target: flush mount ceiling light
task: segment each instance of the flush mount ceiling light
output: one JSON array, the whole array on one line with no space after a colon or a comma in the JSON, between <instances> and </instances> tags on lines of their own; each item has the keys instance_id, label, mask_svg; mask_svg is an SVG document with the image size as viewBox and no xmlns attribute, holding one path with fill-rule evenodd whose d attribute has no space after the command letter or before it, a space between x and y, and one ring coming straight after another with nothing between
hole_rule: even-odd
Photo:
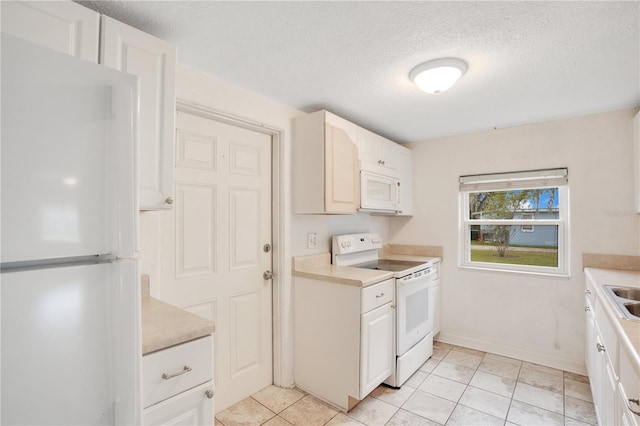
<instances>
[{"instance_id":1,"label":"flush mount ceiling light","mask_svg":"<svg viewBox=\"0 0 640 426\"><path fill-rule=\"evenodd\" d=\"M467 69L467 63L461 59L453 58L442 58L423 63L413 68L409 74L409 78L423 91L428 93L437 94L441 93L451 88L460 77L464 74Z\"/></svg>"}]
</instances>

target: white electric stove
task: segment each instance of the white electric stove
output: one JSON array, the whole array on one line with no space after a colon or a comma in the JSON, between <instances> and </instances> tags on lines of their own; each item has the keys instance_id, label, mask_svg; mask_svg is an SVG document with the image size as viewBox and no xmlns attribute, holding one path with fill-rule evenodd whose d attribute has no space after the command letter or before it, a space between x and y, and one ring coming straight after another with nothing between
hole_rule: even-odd
<instances>
[{"instance_id":1,"label":"white electric stove","mask_svg":"<svg viewBox=\"0 0 640 426\"><path fill-rule=\"evenodd\" d=\"M334 236L332 240L332 263L336 265L393 272L395 279L395 293L396 321L394 341L395 367L392 374L384 383L394 387L399 387L433 354L433 332L435 305L434 289L434 280L436 272L431 262L421 262L379 258L378 251L382 246L382 238L376 233L363 233Z\"/></svg>"}]
</instances>

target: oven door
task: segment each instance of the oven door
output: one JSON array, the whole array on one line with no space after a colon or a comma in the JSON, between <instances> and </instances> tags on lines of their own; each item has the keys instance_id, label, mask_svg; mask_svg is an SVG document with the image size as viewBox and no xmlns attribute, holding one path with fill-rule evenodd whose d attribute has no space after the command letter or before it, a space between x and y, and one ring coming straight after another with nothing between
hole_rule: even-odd
<instances>
[{"instance_id":1,"label":"oven door","mask_svg":"<svg viewBox=\"0 0 640 426\"><path fill-rule=\"evenodd\" d=\"M395 178L376 174L365 171L361 171L361 202L360 210L367 211L395 212L399 207L399 181Z\"/></svg>"},{"instance_id":2,"label":"oven door","mask_svg":"<svg viewBox=\"0 0 640 426\"><path fill-rule=\"evenodd\" d=\"M418 277L412 276L396 279L397 323L397 356L400 356L417 343L433 330L434 320L433 304L432 300L434 296L432 283L435 276L435 270L431 271Z\"/></svg>"}]
</instances>

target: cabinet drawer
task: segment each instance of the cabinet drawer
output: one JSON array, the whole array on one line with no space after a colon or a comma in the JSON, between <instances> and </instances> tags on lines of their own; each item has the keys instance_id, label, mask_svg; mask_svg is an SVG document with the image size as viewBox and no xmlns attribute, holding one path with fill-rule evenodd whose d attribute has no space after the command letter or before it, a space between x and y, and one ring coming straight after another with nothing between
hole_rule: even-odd
<instances>
[{"instance_id":1,"label":"cabinet drawer","mask_svg":"<svg viewBox=\"0 0 640 426\"><path fill-rule=\"evenodd\" d=\"M143 407L147 407L189 389L213 379L212 365L212 337L208 336L144 356L143 361Z\"/></svg>"},{"instance_id":2,"label":"cabinet drawer","mask_svg":"<svg viewBox=\"0 0 640 426\"><path fill-rule=\"evenodd\" d=\"M394 296L394 279L390 279L380 283L369 286L362 289L362 314L393 300Z\"/></svg>"}]
</instances>

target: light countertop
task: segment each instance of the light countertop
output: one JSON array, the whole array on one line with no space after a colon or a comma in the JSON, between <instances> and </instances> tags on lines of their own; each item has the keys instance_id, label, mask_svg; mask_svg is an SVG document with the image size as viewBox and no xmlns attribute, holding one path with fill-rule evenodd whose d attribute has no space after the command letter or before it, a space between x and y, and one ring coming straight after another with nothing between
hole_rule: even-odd
<instances>
[{"instance_id":1,"label":"light countertop","mask_svg":"<svg viewBox=\"0 0 640 426\"><path fill-rule=\"evenodd\" d=\"M330 263L331 257L329 253L324 253L318 255L300 256L294 258L293 269L294 267L293 275L299 277L303 277L327 282L364 287L389 279L393 277L393 272L374 270L345 266L335 266ZM442 260L438 257L419 256L399 254L400 255L386 255L380 258L399 260L428 261L434 262Z\"/></svg>"},{"instance_id":2,"label":"light countertop","mask_svg":"<svg viewBox=\"0 0 640 426\"><path fill-rule=\"evenodd\" d=\"M640 288L640 272L592 268L584 268L585 274L593 282L597 298L601 300L607 314L608 318L616 331L621 346L627 353L630 357L638 374L640 374L640 321L636 321L625 318L621 318L614 306L613 302L605 291L604 285L614 285L618 286Z\"/></svg>"},{"instance_id":3,"label":"light countertop","mask_svg":"<svg viewBox=\"0 0 640 426\"><path fill-rule=\"evenodd\" d=\"M215 331L214 322L148 296L143 296L142 301L142 351L144 355L208 335Z\"/></svg>"}]
</instances>

